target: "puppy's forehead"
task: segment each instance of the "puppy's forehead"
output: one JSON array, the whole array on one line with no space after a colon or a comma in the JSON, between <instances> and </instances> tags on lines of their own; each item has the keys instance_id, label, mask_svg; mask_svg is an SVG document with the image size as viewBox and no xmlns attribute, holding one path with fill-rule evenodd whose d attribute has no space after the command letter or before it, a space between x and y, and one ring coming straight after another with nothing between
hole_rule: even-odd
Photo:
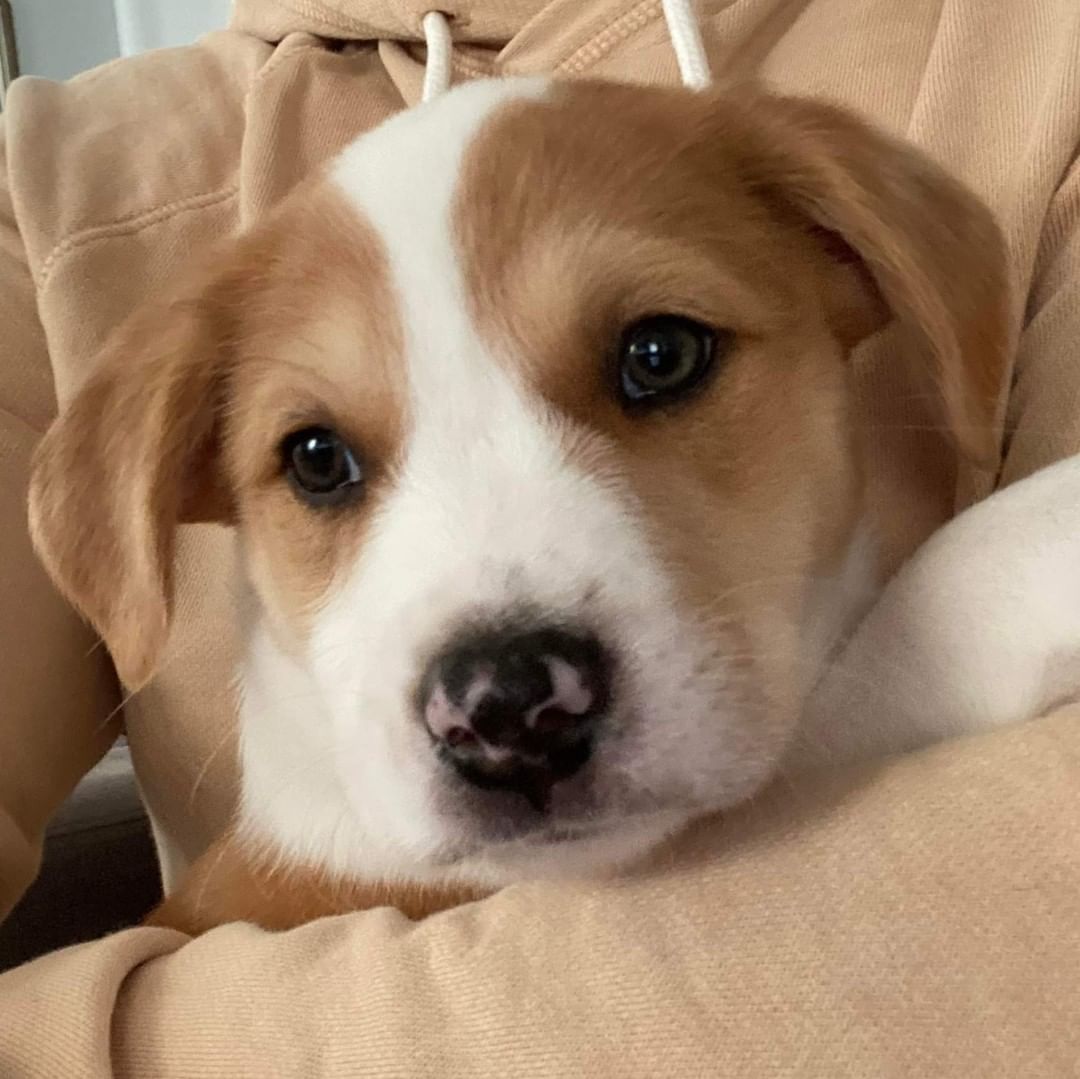
<instances>
[{"instance_id":1,"label":"puppy's forehead","mask_svg":"<svg viewBox=\"0 0 1080 1079\"><path fill-rule=\"evenodd\" d=\"M673 299L688 311L711 316L710 295L680 295L687 280L704 280L714 269L701 225L712 218L746 246L760 245L760 235L731 175L708 167L706 132L713 112L698 94L598 83L557 83L539 78L476 81L417 109L405 111L359 139L336 162L330 178L381 243L405 338L404 348L413 397L435 401L459 388L462 374L474 379L493 360L505 369L527 358L564 351L546 332L561 320L568 335L584 338L579 328L620 318L619 294L629 309L664 308ZM709 214L725 187L730 189L725 216ZM737 298L740 285L733 281L712 288Z\"/></svg>"},{"instance_id":2,"label":"puppy's forehead","mask_svg":"<svg viewBox=\"0 0 1080 1079\"><path fill-rule=\"evenodd\" d=\"M403 112L357 141L338 160L330 175L362 217L372 226L384 249L405 332L405 347L412 367L426 355L434 361L423 374L428 393L454 358L468 352L474 332L470 324L453 224L454 206L463 163L471 143L499 112L518 102L542 99L550 90L547 79L484 80L465 86L424 107Z\"/></svg>"},{"instance_id":3,"label":"puppy's forehead","mask_svg":"<svg viewBox=\"0 0 1080 1079\"><path fill-rule=\"evenodd\" d=\"M431 103L399 113L352 143L337 159L331 175L345 193L369 219L390 244L415 234L420 227L431 231L437 224L447 225L463 158L474 139L500 112L517 102L542 100L552 92L547 78L480 80L460 87Z\"/></svg>"}]
</instances>

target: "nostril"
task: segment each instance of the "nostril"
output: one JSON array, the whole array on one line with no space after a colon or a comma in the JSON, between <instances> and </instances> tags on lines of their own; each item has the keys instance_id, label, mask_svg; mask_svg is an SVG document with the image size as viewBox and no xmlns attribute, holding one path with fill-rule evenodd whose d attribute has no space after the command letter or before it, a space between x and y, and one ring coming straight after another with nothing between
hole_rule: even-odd
<instances>
[{"instance_id":1,"label":"nostril","mask_svg":"<svg viewBox=\"0 0 1080 1079\"><path fill-rule=\"evenodd\" d=\"M492 693L477 703L470 716L471 729L481 738L492 745L512 747L517 745L526 731L519 708Z\"/></svg>"},{"instance_id":2,"label":"nostril","mask_svg":"<svg viewBox=\"0 0 1080 1079\"><path fill-rule=\"evenodd\" d=\"M473 732L462 726L454 726L449 728L443 736L444 741L449 748L467 748L475 746L478 740L476 735Z\"/></svg>"},{"instance_id":3,"label":"nostril","mask_svg":"<svg viewBox=\"0 0 1080 1079\"><path fill-rule=\"evenodd\" d=\"M537 734L554 733L563 733L574 730L581 726L584 716L579 713L571 714L560 708L550 707L541 710L536 716L531 726Z\"/></svg>"}]
</instances>

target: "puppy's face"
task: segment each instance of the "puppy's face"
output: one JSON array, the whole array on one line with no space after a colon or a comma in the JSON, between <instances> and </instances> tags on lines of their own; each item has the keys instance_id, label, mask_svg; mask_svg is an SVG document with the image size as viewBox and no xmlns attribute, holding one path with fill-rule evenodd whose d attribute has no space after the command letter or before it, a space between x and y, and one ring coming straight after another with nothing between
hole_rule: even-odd
<instances>
[{"instance_id":1,"label":"puppy's face","mask_svg":"<svg viewBox=\"0 0 1080 1079\"><path fill-rule=\"evenodd\" d=\"M134 681L153 663L145 632L125 653L125 631L164 625L169 519L228 518L239 527L252 595L249 655L243 673L244 818L250 833L298 859L355 874L458 875L498 882L529 874L604 869L633 857L692 817L743 800L771 774L793 730L803 694L873 583L856 442L849 420L846 360L851 347L892 315L906 317L927 339L949 422L976 449L997 374L992 353L973 358L968 327L932 296L904 197L871 191L877 207L820 145L796 145L819 122L904 162L904 152L831 111L763 98L745 103L655 90L510 82L473 85L366 134L198 284L173 343L151 345L159 362L94 381L42 453L35 496L36 534L58 577L97 620ZM57 551L58 493L102 413L141 396L160 407L143 465L102 466L101 482L135 513L137 534L115 522L84 543L77 564ZM997 238L976 204L919 160L901 178L964 213L982 254ZM94 576L120 547L158 590L98 600ZM1000 299L979 273L984 318Z\"/></svg>"}]
</instances>

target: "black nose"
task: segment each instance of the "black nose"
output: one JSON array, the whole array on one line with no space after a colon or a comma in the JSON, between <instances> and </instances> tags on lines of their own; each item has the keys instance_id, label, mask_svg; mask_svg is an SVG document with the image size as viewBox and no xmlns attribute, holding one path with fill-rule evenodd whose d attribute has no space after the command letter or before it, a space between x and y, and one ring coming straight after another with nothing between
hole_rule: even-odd
<instances>
[{"instance_id":1,"label":"black nose","mask_svg":"<svg viewBox=\"0 0 1080 1079\"><path fill-rule=\"evenodd\" d=\"M420 700L423 718L440 752L464 778L479 787L518 790L540 809L546 804L552 785L576 773L590 758L596 722L608 706L610 691L610 666L602 645L593 635L554 628L541 628L524 631L479 632L459 640L434 659L421 683Z\"/></svg>"}]
</instances>

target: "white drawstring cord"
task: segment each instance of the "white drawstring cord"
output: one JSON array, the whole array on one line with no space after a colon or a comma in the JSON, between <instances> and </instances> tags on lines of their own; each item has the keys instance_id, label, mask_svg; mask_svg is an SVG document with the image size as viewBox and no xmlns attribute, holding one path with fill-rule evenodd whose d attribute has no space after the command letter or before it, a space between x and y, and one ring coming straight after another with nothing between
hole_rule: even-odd
<instances>
[{"instance_id":1,"label":"white drawstring cord","mask_svg":"<svg viewBox=\"0 0 1080 1079\"><path fill-rule=\"evenodd\" d=\"M452 38L449 19L440 11L430 11L423 17L422 24L427 49L427 53L422 92L422 101L426 102L443 93L450 87L451 77Z\"/></svg>"},{"instance_id":2,"label":"white drawstring cord","mask_svg":"<svg viewBox=\"0 0 1080 1079\"><path fill-rule=\"evenodd\" d=\"M662 7L669 35L675 52L682 81L688 89L699 90L709 87L711 76L698 21L694 12L694 0L663 0Z\"/></svg>"},{"instance_id":3,"label":"white drawstring cord","mask_svg":"<svg viewBox=\"0 0 1080 1079\"><path fill-rule=\"evenodd\" d=\"M699 90L708 87L712 80L699 26L694 10L694 0L662 0L663 14L675 53L682 81L688 89ZM434 9L423 16L422 24L427 50L427 54L421 100L426 102L440 95L449 88L451 80L452 36L448 16Z\"/></svg>"}]
</instances>

